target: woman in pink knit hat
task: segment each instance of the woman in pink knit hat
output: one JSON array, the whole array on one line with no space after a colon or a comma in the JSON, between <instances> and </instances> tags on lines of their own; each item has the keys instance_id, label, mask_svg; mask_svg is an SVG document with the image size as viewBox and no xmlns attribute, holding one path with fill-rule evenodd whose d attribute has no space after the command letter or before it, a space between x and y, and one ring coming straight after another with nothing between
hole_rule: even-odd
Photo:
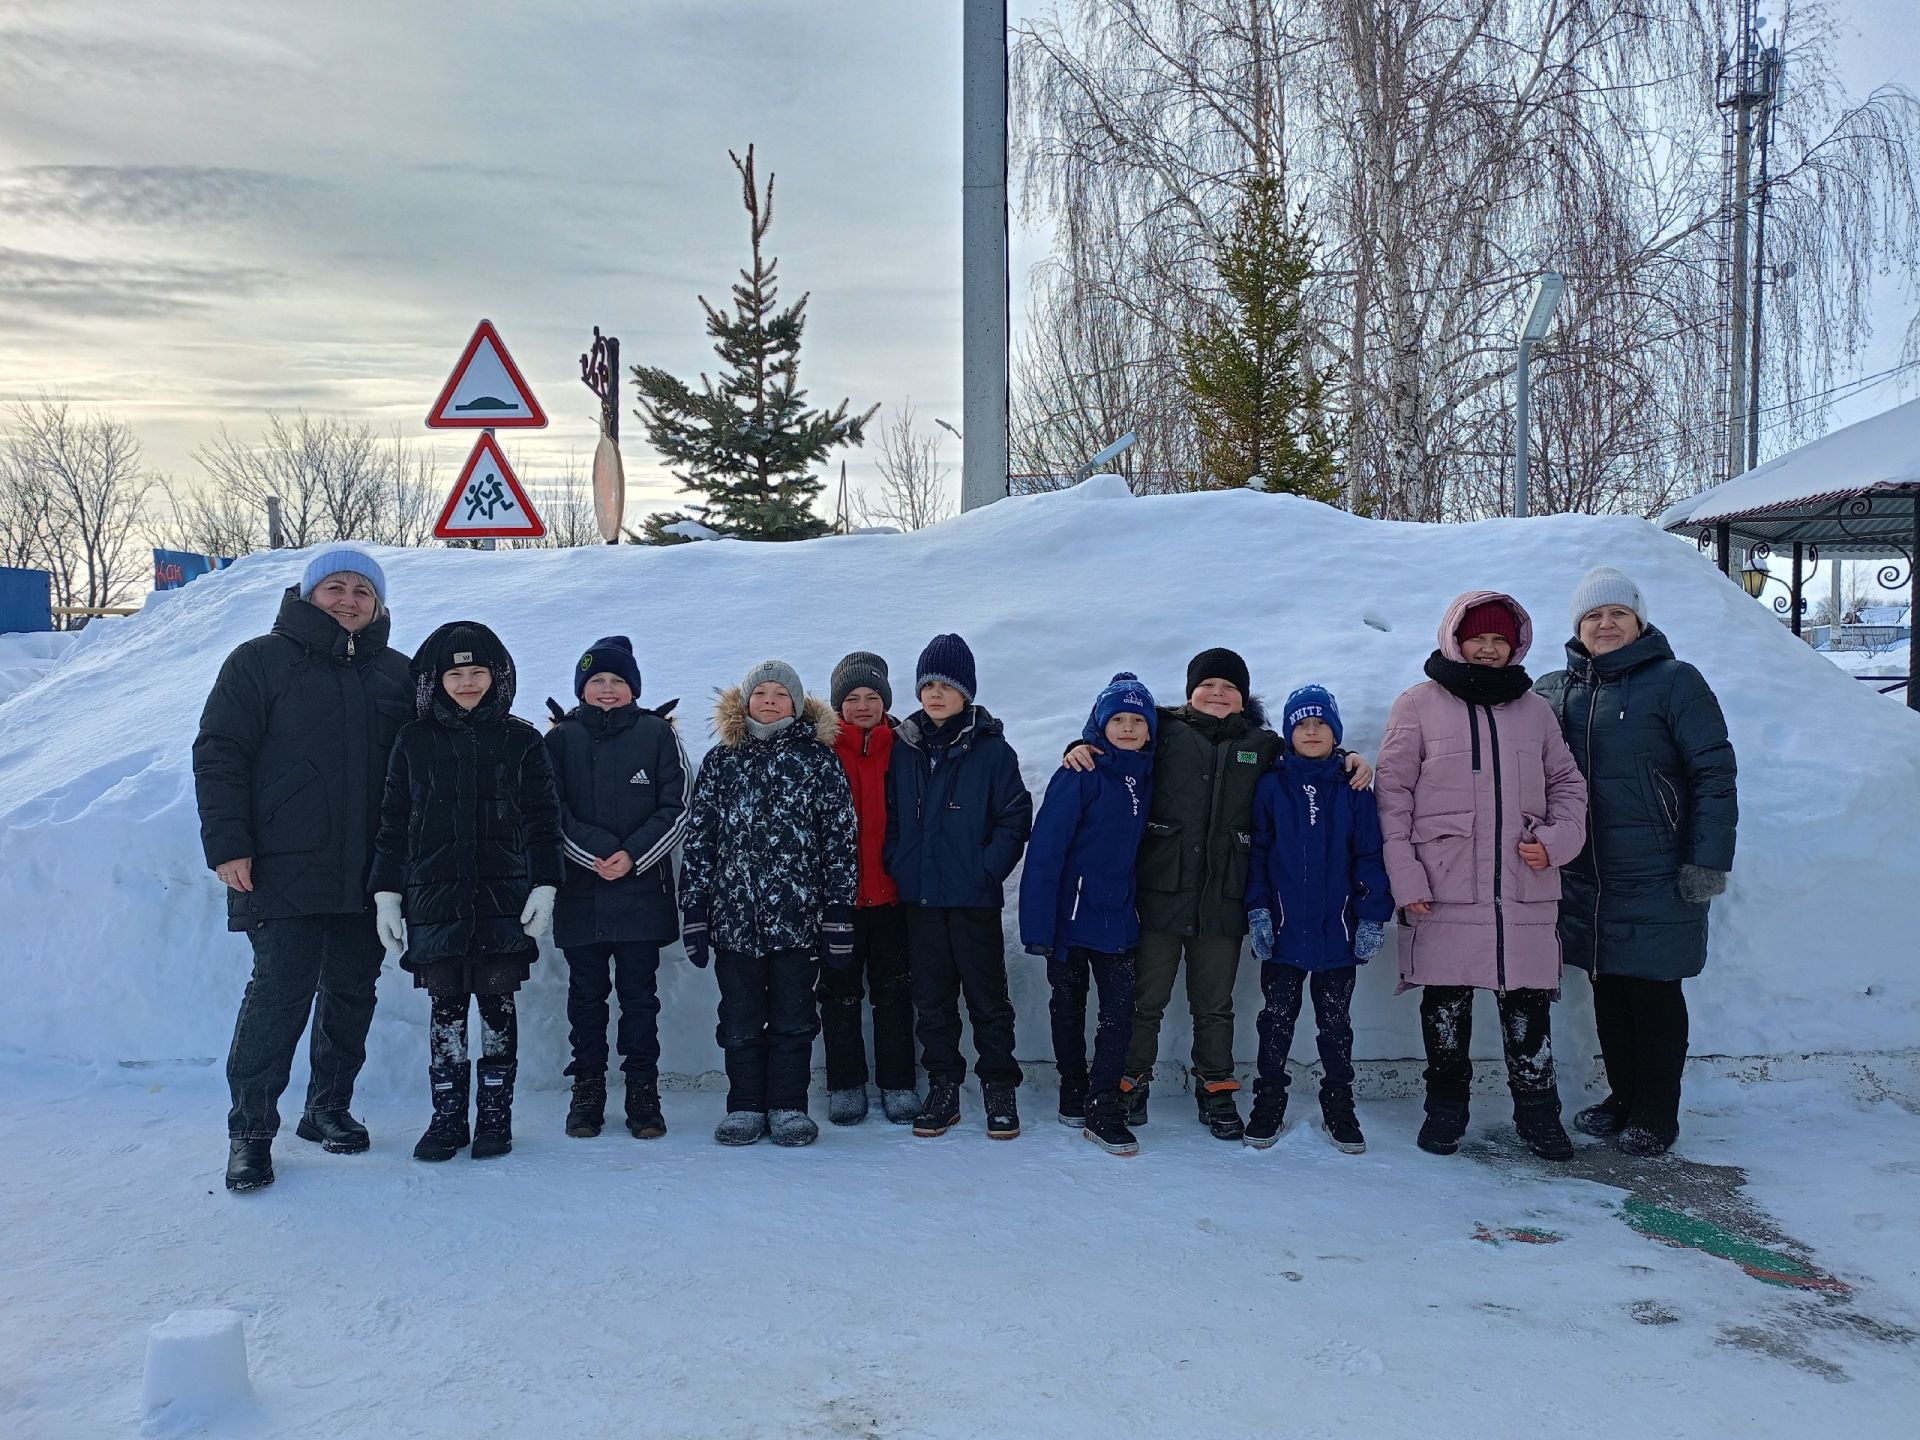
<instances>
[{"instance_id":1,"label":"woman in pink knit hat","mask_svg":"<svg viewBox=\"0 0 1920 1440\"><path fill-rule=\"evenodd\" d=\"M1562 1125L1551 1044L1550 1006L1560 987L1561 955L1556 929L1561 867L1580 853L1585 840L1586 786L1550 705L1532 691L1522 663L1532 641L1532 621L1515 599L1495 592L1475 590L1453 600L1440 627L1439 645L1424 667L1429 680L1404 692L1392 707L1377 766L1376 785L1386 867L1402 923L1399 944L1401 987L1422 986L1421 1015L1426 1054L1426 1118L1417 1140L1422 1149L1441 1155L1456 1151L1468 1122L1472 1009L1475 990L1492 990L1496 996L1515 1122L1523 1140L1542 1158L1567 1159L1574 1149Z\"/></svg>"}]
</instances>

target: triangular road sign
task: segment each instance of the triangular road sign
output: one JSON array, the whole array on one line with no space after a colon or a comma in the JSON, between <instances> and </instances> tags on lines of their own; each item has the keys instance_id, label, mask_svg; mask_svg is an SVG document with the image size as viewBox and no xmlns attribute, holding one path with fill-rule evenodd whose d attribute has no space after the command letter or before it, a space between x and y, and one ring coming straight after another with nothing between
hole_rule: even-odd
<instances>
[{"instance_id":1,"label":"triangular road sign","mask_svg":"<svg viewBox=\"0 0 1920 1440\"><path fill-rule=\"evenodd\" d=\"M482 434L462 469L432 533L437 537L451 539L494 538L536 538L545 535L545 527L491 434Z\"/></svg>"},{"instance_id":2,"label":"triangular road sign","mask_svg":"<svg viewBox=\"0 0 1920 1440\"><path fill-rule=\"evenodd\" d=\"M548 420L490 321L482 318L425 421L428 428L545 428Z\"/></svg>"}]
</instances>

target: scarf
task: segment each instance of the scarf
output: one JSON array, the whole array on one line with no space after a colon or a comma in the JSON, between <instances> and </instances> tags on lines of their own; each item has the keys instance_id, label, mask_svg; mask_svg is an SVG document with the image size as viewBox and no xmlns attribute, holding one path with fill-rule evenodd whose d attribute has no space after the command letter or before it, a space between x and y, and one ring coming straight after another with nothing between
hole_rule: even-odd
<instances>
[{"instance_id":1,"label":"scarf","mask_svg":"<svg viewBox=\"0 0 1920 1440\"><path fill-rule=\"evenodd\" d=\"M1522 666L1513 664L1500 668L1476 665L1449 659L1437 648L1425 662L1424 673L1454 696L1470 706L1493 706L1512 702L1527 694L1532 688L1531 678Z\"/></svg>"}]
</instances>

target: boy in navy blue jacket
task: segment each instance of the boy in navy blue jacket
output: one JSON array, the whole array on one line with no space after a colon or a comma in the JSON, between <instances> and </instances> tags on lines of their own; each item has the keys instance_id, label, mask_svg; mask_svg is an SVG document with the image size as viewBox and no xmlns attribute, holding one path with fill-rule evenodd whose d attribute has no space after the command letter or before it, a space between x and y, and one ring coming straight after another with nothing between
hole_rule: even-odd
<instances>
[{"instance_id":1,"label":"boy in navy blue jacket","mask_svg":"<svg viewBox=\"0 0 1920 1440\"><path fill-rule=\"evenodd\" d=\"M899 724L889 762L884 863L907 910L911 986L929 1093L913 1128L916 1136L940 1136L959 1121L959 1086L966 1070L959 1047L961 995L966 997L990 1139L1012 1139L1020 1133L1015 1091L1023 1076L1014 1057L1014 1014L1008 990L1001 915L1005 882L1019 861L1032 825L1032 802L1001 723L976 703L975 657L959 634L936 635L918 659L915 684L922 708Z\"/></svg>"},{"instance_id":2,"label":"boy in navy blue jacket","mask_svg":"<svg viewBox=\"0 0 1920 1440\"><path fill-rule=\"evenodd\" d=\"M1083 735L1095 752L1095 769L1085 773L1064 767L1053 774L1034 826L1020 888L1020 930L1026 952L1047 958L1053 1040L1060 1083L1059 1120L1116 1155L1137 1154L1136 1136L1126 1127L1121 1087L1134 1019L1135 951L1140 933L1135 903L1137 853L1149 810L1156 714L1152 696L1133 674L1122 671L1098 694ZM1098 987L1099 1013L1091 1072L1086 1058L1085 1027L1089 974Z\"/></svg>"},{"instance_id":3,"label":"boy in navy blue jacket","mask_svg":"<svg viewBox=\"0 0 1920 1440\"><path fill-rule=\"evenodd\" d=\"M1365 1150L1353 1103L1352 1034L1349 1011L1358 966L1378 952L1393 907L1382 857L1382 838L1374 793L1350 789L1335 753L1343 732L1335 697L1320 686L1297 689L1285 704L1283 730L1289 747L1260 780L1255 795L1251 862L1246 902L1253 953L1262 963L1263 1008L1258 1020L1259 1044L1255 1105L1244 1135L1246 1145L1264 1149L1274 1143L1283 1127L1288 1085L1287 1062L1305 986L1310 976L1322 1066L1321 1102L1324 1125L1336 1146L1349 1154Z\"/></svg>"}]
</instances>

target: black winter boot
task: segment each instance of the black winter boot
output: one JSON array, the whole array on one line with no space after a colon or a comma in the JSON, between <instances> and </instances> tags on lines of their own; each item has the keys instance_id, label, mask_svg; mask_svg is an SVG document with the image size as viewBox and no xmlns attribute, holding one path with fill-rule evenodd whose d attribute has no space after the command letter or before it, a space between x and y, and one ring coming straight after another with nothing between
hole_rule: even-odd
<instances>
[{"instance_id":1,"label":"black winter boot","mask_svg":"<svg viewBox=\"0 0 1920 1440\"><path fill-rule=\"evenodd\" d=\"M478 1082L471 1156L476 1159L492 1158L510 1153L512 1147L511 1118L517 1062L483 1058L476 1066Z\"/></svg>"},{"instance_id":2,"label":"black winter boot","mask_svg":"<svg viewBox=\"0 0 1920 1440\"><path fill-rule=\"evenodd\" d=\"M987 1115L987 1132L989 1139L1008 1140L1020 1136L1020 1123L1016 1099L1016 1087L1010 1083L982 1084L983 1100Z\"/></svg>"},{"instance_id":3,"label":"black winter boot","mask_svg":"<svg viewBox=\"0 0 1920 1440\"><path fill-rule=\"evenodd\" d=\"M1652 1158L1666 1154L1677 1139L1677 1131L1663 1133L1638 1124L1630 1124L1621 1129L1616 1143L1621 1152L1639 1158Z\"/></svg>"},{"instance_id":4,"label":"black winter boot","mask_svg":"<svg viewBox=\"0 0 1920 1440\"><path fill-rule=\"evenodd\" d=\"M638 1139L651 1139L663 1137L667 1131L660 1103L657 1081L636 1081L628 1079L625 1089L625 1106L626 1124L631 1136Z\"/></svg>"},{"instance_id":5,"label":"black winter boot","mask_svg":"<svg viewBox=\"0 0 1920 1440\"><path fill-rule=\"evenodd\" d=\"M1582 1133L1599 1138L1609 1138L1618 1134L1626 1125L1626 1109L1610 1094L1606 1100L1577 1112L1573 1120L1573 1127Z\"/></svg>"},{"instance_id":6,"label":"black winter boot","mask_svg":"<svg viewBox=\"0 0 1920 1440\"><path fill-rule=\"evenodd\" d=\"M303 1114L295 1132L299 1138L320 1144L327 1153L342 1154L362 1153L370 1149L370 1138L367 1129L344 1110L322 1112L310 1111Z\"/></svg>"},{"instance_id":7,"label":"black winter boot","mask_svg":"<svg viewBox=\"0 0 1920 1440\"><path fill-rule=\"evenodd\" d=\"M1088 1112L1088 1081L1084 1078L1063 1078L1059 1084L1058 1119L1060 1124L1074 1128L1086 1127Z\"/></svg>"},{"instance_id":8,"label":"black winter boot","mask_svg":"<svg viewBox=\"0 0 1920 1440\"><path fill-rule=\"evenodd\" d=\"M1199 1081L1195 1091L1199 1118L1216 1139L1238 1141L1244 1139L1245 1127L1233 1096L1241 1088L1236 1080Z\"/></svg>"},{"instance_id":9,"label":"black winter boot","mask_svg":"<svg viewBox=\"0 0 1920 1440\"><path fill-rule=\"evenodd\" d=\"M1572 1159L1576 1149L1562 1124L1560 1102L1556 1092L1548 1093L1515 1098L1514 1107L1515 1124L1521 1138L1538 1158L1559 1161Z\"/></svg>"},{"instance_id":10,"label":"black winter boot","mask_svg":"<svg viewBox=\"0 0 1920 1440\"><path fill-rule=\"evenodd\" d=\"M1320 1097L1324 1127L1334 1145L1344 1153L1359 1154L1365 1151L1364 1135L1357 1122L1351 1088L1324 1091Z\"/></svg>"},{"instance_id":11,"label":"black winter boot","mask_svg":"<svg viewBox=\"0 0 1920 1440\"><path fill-rule=\"evenodd\" d=\"M414 1159L435 1162L450 1160L462 1148L471 1143L468 1115L470 1075L470 1065L461 1064L432 1064L429 1071L432 1090L433 1116L427 1129L414 1149Z\"/></svg>"},{"instance_id":12,"label":"black winter boot","mask_svg":"<svg viewBox=\"0 0 1920 1440\"><path fill-rule=\"evenodd\" d=\"M234 1193L244 1193L260 1189L272 1184L275 1178L271 1158L271 1139L250 1139L235 1137L230 1140L230 1153L225 1175L225 1187Z\"/></svg>"},{"instance_id":13,"label":"black winter boot","mask_svg":"<svg viewBox=\"0 0 1920 1440\"><path fill-rule=\"evenodd\" d=\"M599 1136L603 1128L607 1089L605 1073L581 1073L574 1078L570 1103L565 1122L565 1131L568 1136L576 1138L593 1138Z\"/></svg>"},{"instance_id":14,"label":"black winter boot","mask_svg":"<svg viewBox=\"0 0 1920 1440\"><path fill-rule=\"evenodd\" d=\"M1102 1146L1108 1153L1120 1156L1132 1156L1138 1153L1137 1138L1124 1121L1124 1102L1119 1092L1111 1091L1092 1097L1088 1103L1086 1119L1082 1134L1084 1138Z\"/></svg>"},{"instance_id":15,"label":"black winter boot","mask_svg":"<svg viewBox=\"0 0 1920 1440\"><path fill-rule=\"evenodd\" d=\"M926 1099L913 1125L913 1134L922 1137L935 1137L943 1135L960 1120L959 1086L951 1082L930 1080Z\"/></svg>"},{"instance_id":16,"label":"black winter boot","mask_svg":"<svg viewBox=\"0 0 1920 1440\"><path fill-rule=\"evenodd\" d=\"M1284 1127L1284 1119L1287 1106L1287 1091L1276 1090L1271 1092L1263 1091L1257 1095L1242 1137L1247 1146L1257 1149L1269 1148L1276 1142Z\"/></svg>"},{"instance_id":17,"label":"black winter boot","mask_svg":"<svg viewBox=\"0 0 1920 1440\"><path fill-rule=\"evenodd\" d=\"M1121 1084L1125 1123L1131 1128L1137 1128L1148 1124L1148 1103L1150 1096L1150 1077L1146 1074L1124 1077Z\"/></svg>"},{"instance_id":18,"label":"black winter boot","mask_svg":"<svg viewBox=\"0 0 1920 1440\"><path fill-rule=\"evenodd\" d=\"M1456 1152L1465 1133L1469 1118L1469 1107L1465 1101L1443 1101L1429 1097L1425 1104L1426 1117L1417 1137L1417 1145L1422 1150L1435 1155L1450 1155Z\"/></svg>"}]
</instances>

